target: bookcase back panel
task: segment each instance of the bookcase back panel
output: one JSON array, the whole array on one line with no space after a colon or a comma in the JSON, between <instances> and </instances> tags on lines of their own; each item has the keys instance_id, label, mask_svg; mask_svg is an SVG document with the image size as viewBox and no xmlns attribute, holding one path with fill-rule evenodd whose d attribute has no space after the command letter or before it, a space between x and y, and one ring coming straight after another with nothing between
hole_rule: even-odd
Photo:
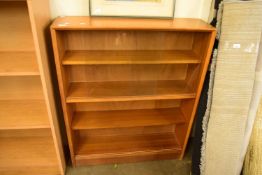
<instances>
[{"instance_id":1,"label":"bookcase back panel","mask_svg":"<svg viewBox=\"0 0 262 175\"><path fill-rule=\"evenodd\" d=\"M158 101L153 100L150 100L146 101L137 101L117 102L112 102L92 103L76 103L75 106L75 111L100 111L119 110L124 110L143 109L149 109L170 108L179 107L180 105L180 100L156 100Z\"/></svg>"},{"instance_id":2,"label":"bookcase back panel","mask_svg":"<svg viewBox=\"0 0 262 175\"><path fill-rule=\"evenodd\" d=\"M191 50L193 42L194 32L174 32L152 31L63 31L64 35L64 42L66 50Z\"/></svg>"},{"instance_id":3,"label":"bookcase back panel","mask_svg":"<svg viewBox=\"0 0 262 175\"><path fill-rule=\"evenodd\" d=\"M52 137L50 129L31 129L33 130L27 129L21 129L17 130L2 130L0 133L0 141L1 139L1 138L8 137L8 138L11 137L50 137L50 138Z\"/></svg>"},{"instance_id":4,"label":"bookcase back panel","mask_svg":"<svg viewBox=\"0 0 262 175\"><path fill-rule=\"evenodd\" d=\"M0 30L0 51L33 51L34 49L33 39L30 24L29 16L26 1L13 1L15 2L0 1L0 17L1 15L0 22L1 25Z\"/></svg>"},{"instance_id":5,"label":"bookcase back panel","mask_svg":"<svg viewBox=\"0 0 262 175\"><path fill-rule=\"evenodd\" d=\"M112 136L117 135L128 136L146 134L153 134L170 133L174 133L175 129L175 125L167 125L165 126L156 126L138 127L123 128L105 129L101 129L83 130L75 131L76 137L78 139L83 138L88 139L88 137L99 136Z\"/></svg>"},{"instance_id":6,"label":"bookcase back panel","mask_svg":"<svg viewBox=\"0 0 262 175\"><path fill-rule=\"evenodd\" d=\"M18 174L24 171L25 172L21 174L31 174L30 168L34 168L39 169L39 173L41 174L41 168L50 169L55 172L56 175L58 171L58 166L55 154L55 150L50 129L41 129L36 130L16 130L0 131L0 146L1 150L0 155L0 174L5 174L5 172L9 172L6 174L16 174L11 172L20 172Z\"/></svg>"},{"instance_id":7,"label":"bookcase back panel","mask_svg":"<svg viewBox=\"0 0 262 175\"><path fill-rule=\"evenodd\" d=\"M44 99L43 94L41 82L40 77L36 76L30 76L28 77L0 77L0 85L1 83L0 90L0 100L15 100L34 99Z\"/></svg>"},{"instance_id":8,"label":"bookcase back panel","mask_svg":"<svg viewBox=\"0 0 262 175\"><path fill-rule=\"evenodd\" d=\"M186 64L177 64L173 65L105 65L83 66L68 66L69 82L95 82L116 81L135 81L158 80L185 80L187 75L187 71L188 65Z\"/></svg>"}]
</instances>

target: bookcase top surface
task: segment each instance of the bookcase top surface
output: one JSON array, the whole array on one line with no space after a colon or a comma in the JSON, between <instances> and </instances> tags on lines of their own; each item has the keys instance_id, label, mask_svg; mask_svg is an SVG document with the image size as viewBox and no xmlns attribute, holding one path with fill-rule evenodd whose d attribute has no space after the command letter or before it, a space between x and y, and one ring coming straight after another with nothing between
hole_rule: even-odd
<instances>
[{"instance_id":1,"label":"bookcase top surface","mask_svg":"<svg viewBox=\"0 0 262 175\"><path fill-rule=\"evenodd\" d=\"M58 17L51 26L52 29L59 30L152 30L175 31L201 31L206 32L215 31L216 29L207 23L200 19L183 18L169 19L154 19L132 18L124 18L102 17Z\"/></svg>"}]
</instances>

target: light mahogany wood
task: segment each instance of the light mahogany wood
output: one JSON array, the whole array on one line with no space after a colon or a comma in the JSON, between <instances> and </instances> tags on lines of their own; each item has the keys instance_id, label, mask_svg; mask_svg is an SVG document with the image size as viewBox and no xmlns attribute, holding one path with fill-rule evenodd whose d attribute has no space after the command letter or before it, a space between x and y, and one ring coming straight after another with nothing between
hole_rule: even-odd
<instances>
[{"instance_id":1,"label":"light mahogany wood","mask_svg":"<svg viewBox=\"0 0 262 175\"><path fill-rule=\"evenodd\" d=\"M210 59L212 53L213 45L215 41L216 33L215 29L214 31L206 35L202 34L198 35L195 36L196 41L193 46L194 51L198 54L203 57L203 61L202 61L198 71L198 76L195 76L196 81L195 86L196 96L195 100L192 104L192 108L187 106L188 102L186 101L185 103L186 107L186 111L189 108L193 109L192 110L191 114L187 113L189 114L188 118L189 120L188 125L183 128L181 128L181 133L180 135L184 137L180 142L183 146L182 151L180 158L181 159L183 158L186 148L186 147L193 123L198 105L198 101L199 101L202 89L204 82ZM187 132L182 132L183 130ZM182 103L182 107L183 109L183 105Z\"/></svg>"},{"instance_id":2,"label":"light mahogany wood","mask_svg":"<svg viewBox=\"0 0 262 175\"><path fill-rule=\"evenodd\" d=\"M180 18L172 19L157 19L125 18L120 18L98 17L60 17L52 24L52 28L59 30L147 30L182 31L206 31L206 32L215 30L214 28L203 21L199 19Z\"/></svg>"},{"instance_id":3,"label":"light mahogany wood","mask_svg":"<svg viewBox=\"0 0 262 175\"><path fill-rule=\"evenodd\" d=\"M51 77L50 65L49 61L52 54L49 49L46 42L50 40L50 36L47 33L49 26L51 22L50 9L49 1L44 0L27 0L27 2L32 31L33 35L35 50L36 52L38 65L41 76L42 88L43 91L51 129L55 150L56 148L56 155L60 172L61 175L65 174L66 165L65 160L63 145L61 138L59 123L59 119L58 112L56 107L59 107L59 105L55 103L53 88L52 84L53 84Z\"/></svg>"},{"instance_id":4,"label":"light mahogany wood","mask_svg":"<svg viewBox=\"0 0 262 175\"><path fill-rule=\"evenodd\" d=\"M0 103L0 130L19 129L27 129L46 128L50 128L48 117L44 100L1 100Z\"/></svg>"},{"instance_id":5,"label":"light mahogany wood","mask_svg":"<svg viewBox=\"0 0 262 175\"><path fill-rule=\"evenodd\" d=\"M184 80L187 76L188 68L188 64L162 64L158 65L154 64L154 65L150 64L142 65L124 64L126 65L97 65L87 66L79 65L69 66L65 66L65 70L66 70L69 83L70 82L101 82L122 81L146 81L169 80Z\"/></svg>"},{"instance_id":6,"label":"light mahogany wood","mask_svg":"<svg viewBox=\"0 0 262 175\"><path fill-rule=\"evenodd\" d=\"M168 133L170 134L174 134L174 132L177 126L180 126L185 124L180 124L178 125L161 125L141 127L142 126L137 127L133 127L117 128L96 129L91 129L85 130L87 129L79 130L74 130L74 134L75 134L78 141L79 141L80 138L84 138L85 139L91 137L89 138L104 136L108 136L108 138L116 136L124 136L124 135L128 137L129 136L146 135L159 135Z\"/></svg>"},{"instance_id":7,"label":"light mahogany wood","mask_svg":"<svg viewBox=\"0 0 262 175\"><path fill-rule=\"evenodd\" d=\"M24 76L22 77L18 76L14 76L10 77L6 76L4 77L0 76L0 83L1 81L0 90L0 100L16 100L35 99L44 99L43 95L41 82L40 77L36 76Z\"/></svg>"},{"instance_id":8,"label":"light mahogany wood","mask_svg":"<svg viewBox=\"0 0 262 175\"><path fill-rule=\"evenodd\" d=\"M48 175L53 174L59 174L63 175L65 170L65 164L58 123L53 94L52 83L50 77L46 41L48 38L46 31L50 24L49 7L48 1L38 0L20 0L16 1L0 0L0 21L1 25L0 30L0 117L0 174L44 174Z\"/></svg>"},{"instance_id":9,"label":"light mahogany wood","mask_svg":"<svg viewBox=\"0 0 262 175\"><path fill-rule=\"evenodd\" d=\"M86 103L76 103L73 105L75 110L78 111L101 111L120 110L126 110L145 109L152 109L171 108L175 108L180 106L181 102L181 100L159 100L153 101L155 100L148 100L144 101L140 100L142 101L135 101L115 102L102 102L94 103L96 102Z\"/></svg>"},{"instance_id":10,"label":"light mahogany wood","mask_svg":"<svg viewBox=\"0 0 262 175\"><path fill-rule=\"evenodd\" d=\"M70 51L66 52L63 61L63 65L105 65L128 64L189 64L193 64L200 63L200 59L196 56L194 52L190 51L105 51Z\"/></svg>"},{"instance_id":11,"label":"light mahogany wood","mask_svg":"<svg viewBox=\"0 0 262 175\"><path fill-rule=\"evenodd\" d=\"M36 56L34 52L1 52L0 50L0 76L19 76L36 75L40 75L37 64L36 60Z\"/></svg>"},{"instance_id":12,"label":"light mahogany wood","mask_svg":"<svg viewBox=\"0 0 262 175\"><path fill-rule=\"evenodd\" d=\"M184 123L184 118L179 108L169 108L165 109L149 109L133 110L111 111L83 112L79 112L75 113L73 122L72 126L74 130L85 129L97 129L116 128L120 128L146 126L171 125L175 124ZM129 121L132 120L132 122Z\"/></svg>"},{"instance_id":13,"label":"light mahogany wood","mask_svg":"<svg viewBox=\"0 0 262 175\"><path fill-rule=\"evenodd\" d=\"M67 103L86 102L97 102L120 101L124 101L145 100L152 100L175 99L180 99L195 98L195 93L190 90L187 86L186 82L182 81L139 81L135 82L131 81L127 82L121 81L116 81L114 82L103 82L95 83L97 82L90 83L86 82L78 83L71 83L66 101Z\"/></svg>"},{"instance_id":14,"label":"light mahogany wood","mask_svg":"<svg viewBox=\"0 0 262 175\"><path fill-rule=\"evenodd\" d=\"M164 133L162 134L126 135L105 136L98 136L85 138L81 138L77 146L76 157L77 163L78 165L85 164L111 163L124 162L133 162L139 160L150 160L154 158L159 158L168 156L172 155L173 157L180 154L181 150L180 146L176 140L175 136L171 133Z\"/></svg>"},{"instance_id":15,"label":"light mahogany wood","mask_svg":"<svg viewBox=\"0 0 262 175\"><path fill-rule=\"evenodd\" d=\"M52 38L60 92L69 143L72 162L74 166L80 165L110 163L134 162L138 161L177 158L182 158L187 144L188 137L192 127L195 113L208 65L215 36L215 28L197 19L176 19L172 20L162 19L145 19L77 17L62 17L55 20L51 27Z\"/></svg>"},{"instance_id":16,"label":"light mahogany wood","mask_svg":"<svg viewBox=\"0 0 262 175\"><path fill-rule=\"evenodd\" d=\"M26 0L0 0L3 1L8 1L6 2L15 1L21 1L26 2Z\"/></svg>"},{"instance_id":17,"label":"light mahogany wood","mask_svg":"<svg viewBox=\"0 0 262 175\"><path fill-rule=\"evenodd\" d=\"M59 58L64 56L65 48L62 42L63 42L62 34L60 33L54 33L56 32L51 30L52 41L54 54L55 58L55 62L56 66L58 83L59 83L59 88L61 99L65 99L65 93L67 92L68 88L68 78L64 75L66 74L65 70L62 66L62 64ZM68 143L70 151L70 155L72 162L73 165L75 165L75 161L74 157L75 153L74 154L75 147L75 143L76 141L72 130L71 129L72 116L72 112L71 108L67 107L65 100L61 100L62 108L63 110L65 123L68 140L69 140ZM59 48L58 46L59 44Z\"/></svg>"},{"instance_id":18,"label":"light mahogany wood","mask_svg":"<svg viewBox=\"0 0 262 175\"><path fill-rule=\"evenodd\" d=\"M0 1L0 17L1 15L0 22L1 26L0 31L0 51L34 51L34 46L32 33L30 23L28 11L26 1L22 2L23 1L17 2L13 1L7 2L9 1Z\"/></svg>"},{"instance_id":19,"label":"light mahogany wood","mask_svg":"<svg viewBox=\"0 0 262 175\"><path fill-rule=\"evenodd\" d=\"M54 155L55 154L55 150L53 145L53 141L49 129L44 129L45 134L37 136L24 136L21 134L13 135L12 137L12 132L6 131L0 131L0 151L1 149L0 156L0 174L14 174L19 173L20 169L25 172L23 173L28 175L29 170L34 167L39 167L38 174L41 174L41 170L46 171L45 169L52 170L49 172L54 172L58 173L59 170L56 158ZM30 132L38 132L33 130ZM26 170L26 167L30 168Z\"/></svg>"},{"instance_id":20,"label":"light mahogany wood","mask_svg":"<svg viewBox=\"0 0 262 175\"><path fill-rule=\"evenodd\" d=\"M56 166L39 166L35 167L15 167L15 169L11 169L10 167L6 168L2 168L1 173L4 175L27 175L28 173L29 172L33 174L37 174L46 175L54 174L55 175L60 173L59 168L58 170Z\"/></svg>"},{"instance_id":21,"label":"light mahogany wood","mask_svg":"<svg viewBox=\"0 0 262 175\"><path fill-rule=\"evenodd\" d=\"M68 31L57 31L57 33L61 34L61 40L62 42L60 46L63 44L66 50L75 51L84 50L82 51L93 50L120 51L124 50L125 51L130 50L132 51L137 50L141 51L142 50L156 51L163 50L191 50L193 42L194 36L194 32L177 32L155 31L132 31L134 30L121 31L117 30L117 31L106 30L98 31L82 31L70 30Z\"/></svg>"}]
</instances>

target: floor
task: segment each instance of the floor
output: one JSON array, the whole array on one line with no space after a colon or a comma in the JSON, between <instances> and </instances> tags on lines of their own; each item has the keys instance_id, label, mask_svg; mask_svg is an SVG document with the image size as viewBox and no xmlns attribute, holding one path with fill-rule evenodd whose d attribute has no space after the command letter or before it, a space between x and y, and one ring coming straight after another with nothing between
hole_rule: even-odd
<instances>
[{"instance_id":1,"label":"floor","mask_svg":"<svg viewBox=\"0 0 262 175\"><path fill-rule=\"evenodd\" d=\"M175 160L153 161L137 163L121 164L112 165L108 165L90 166L74 168L70 167L67 170L67 175L188 175L190 174L191 164L191 153L192 148L189 148L183 160Z\"/></svg>"}]
</instances>

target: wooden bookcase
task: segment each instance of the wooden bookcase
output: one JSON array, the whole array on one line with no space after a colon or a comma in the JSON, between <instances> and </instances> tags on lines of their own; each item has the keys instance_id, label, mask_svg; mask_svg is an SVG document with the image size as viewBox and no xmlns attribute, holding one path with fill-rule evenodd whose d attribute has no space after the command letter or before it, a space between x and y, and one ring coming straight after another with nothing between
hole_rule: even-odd
<instances>
[{"instance_id":1,"label":"wooden bookcase","mask_svg":"<svg viewBox=\"0 0 262 175\"><path fill-rule=\"evenodd\" d=\"M116 163L160 159L183 158L184 153L194 118L201 91L211 54L216 32L214 28L200 20L194 19L177 19L173 20L155 19L138 19L91 17L63 17L55 20L51 27L52 38L59 85L65 121L73 165L83 165L107 163Z\"/></svg>"},{"instance_id":2,"label":"wooden bookcase","mask_svg":"<svg viewBox=\"0 0 262 175\"><path fill-rule=\"evenodd\" d=\"M0 21L1 25L0 30L0 175L12 175L17 174L21 175L26 174L53 175L64 174L65 168L65 163L55 105L50 77L48 58L45 42L45 34L50 24L49 11L49 5L47 0L0 0Z\"/></svg>"}]
</instances>

